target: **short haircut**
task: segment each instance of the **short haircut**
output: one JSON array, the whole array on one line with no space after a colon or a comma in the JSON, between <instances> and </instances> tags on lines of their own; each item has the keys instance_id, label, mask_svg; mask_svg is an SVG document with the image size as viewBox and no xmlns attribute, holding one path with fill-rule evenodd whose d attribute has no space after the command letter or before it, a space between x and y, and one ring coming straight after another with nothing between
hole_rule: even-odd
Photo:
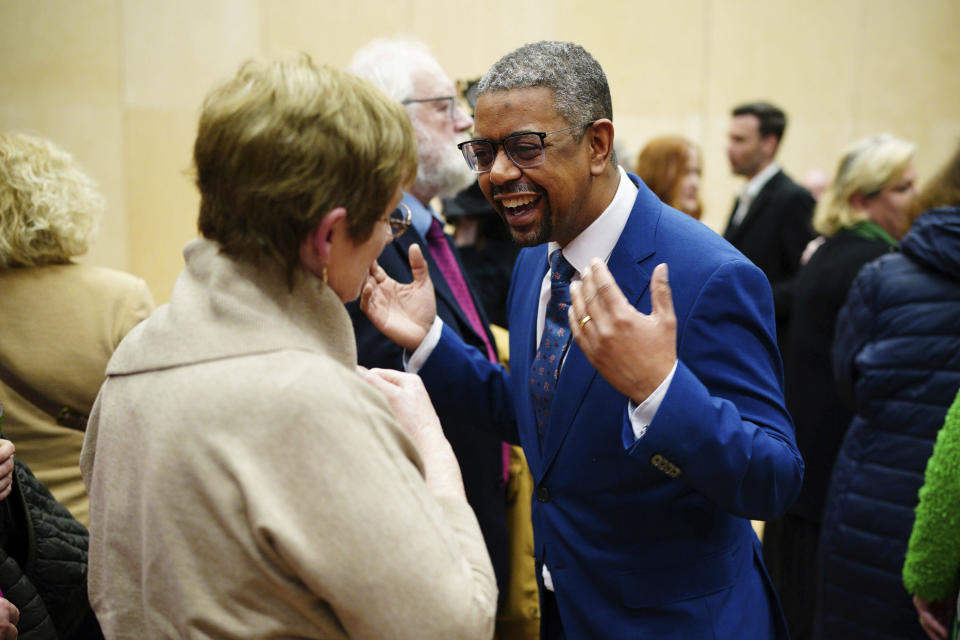
<instances>
[{"instance_id":1,"label":"short haircut","mask_svg":"<svg viewBox=\"0 0 960 640\"><path fill-rule=\"evenodd\" d=\"M846 148L841 158L833 179L818 201L813 218L813 225L818 232L826 236L832 236L842 229L850 228L869 219L868 214L850 205L850 199L857 194L867 197L873 196L897 182L914 158L916 151L915 145L889 134L879 134L859 140Z\"/></svg>"},{"instance_id":2,"label":"short haircut","mask_svg":"<svg viewBox=\"0 0 960 640\"><path fill-rule=\"evenodd\" d=\"M248 261L270 260L284 267L289 282L300 263L299 248L306 237L332 208L346 208L348 232L358 243L366 240L399 187L405 186L416 175L417 155L413 129L402 107L370 83L351 74L324 66L316 67L307 55L291 61L246 62L233 78L209 94L203 105L194 152L196 180L201 196L198 226L204 237L216 241L225 254Z\"/></svg>"},{"instance_id":3,"label":"short haircut","mask_svg":"<svg viewBox=\"0 0 960 640\"><path fill-rule=\"evenodd\" d=\"M739 105L732 110L732 116L754 115L759 121L759 131L761 138L772 134L779 142L782 138L787 124L787 117L783 110L768 102L762 101L757 101Z\"/></svg>"},{"instance_id":4,"label":"short haircut","mask_svg":"<svg viewBox=\"0 0 960 640\"><path fill-rule=\"evenodd\" d=\"M20 133L0 133L0 267L28 266L63 263L86 252L96 232L105 207L105 201L92 179L85 174L68 153L47 140Z\"/></svg>"},{"instance_id":5,"label":"short haircut","mask_svg":"<svg viewBox=\"0 0 960 640\"><path fill-rule=\"evenodd\" d=\"M686 172L691 148L696 148L695 144L685 137L674 135L663 135L651 139L640 152L637 159L636 173L651 190L664 202L676 208L679 190ZM698 199L695 211L684 211L698 220L702 214L702 205Z\"/></svg>"},{"instance_id":6,"label":"short haircut","mask_svg":"<svg viewBox=\"0 0 960 640\"><path fill-rule=\"evenodd\" d=\"M525 45L501 58L484 74L478 86L478 97L486 93L532 87L546 87L554 91L554 105L558 114L571 125L613 118L611 97L607 79L599 63L581 46L570 42L542 41Z\"/></svg>"},{"instance_id":7,"label":"short haircut","mask_svg":"<svg viewBox=\"0 0 960 640\"><path fill-rule=\"evenodd\" d=\"M347 70L352 73L371 82L398 102L416 97L432 97L415 95L415 78L419 72L426 71L445 76L444 71L423 42L407 38L377 38L356 51Z\"/></svg>"}]
</instances>

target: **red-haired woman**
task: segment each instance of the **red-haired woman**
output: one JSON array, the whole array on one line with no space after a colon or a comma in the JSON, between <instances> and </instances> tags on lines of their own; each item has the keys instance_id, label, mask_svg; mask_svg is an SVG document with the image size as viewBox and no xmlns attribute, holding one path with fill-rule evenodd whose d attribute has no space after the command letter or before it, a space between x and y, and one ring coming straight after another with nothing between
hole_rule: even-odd
<instances>
[{"instance_id":1,"label":"red-haired woman","mask_svg":"<svg viewBox=\"0 0 960 640\"><path fill-rule=\"evenodd\" d=\"M664 135L650 140L640 153L636 165L636 173L653 192L665 203L700 220L702 213L702 206L699 195L701 175L701 154L697 145L684 137L673 135Z\"/></svg>"}]
</instances>

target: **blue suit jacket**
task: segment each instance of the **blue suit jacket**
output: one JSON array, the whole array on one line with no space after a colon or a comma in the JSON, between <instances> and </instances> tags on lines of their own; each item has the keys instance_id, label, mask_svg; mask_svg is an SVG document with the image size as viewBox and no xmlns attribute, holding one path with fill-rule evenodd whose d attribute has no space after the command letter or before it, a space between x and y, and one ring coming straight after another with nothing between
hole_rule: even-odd
<instances>
[{"instance_id":1,"label":"blue suit jacket","mask_svg":"<svg viewBox=\"0 0 960 640\"><path fill-rule=\"evenodd\" d=\"M536 318L541 282L547 268L546 245L524 250L517 261L509 301L512 375L494 366L447 328L420 373L436 404L454 406L496 426L523 445L535 480L532 514L538 572L545 561L550 569L567 638L786 638L786 629L749 520L777 518L795 498L802 482L803 463L795 445L792 424L783 404L781 367L776 344L771 290L765 275L722 238L697 221L661 203L634 175L639 191L634 208L607 265L626 296L640 312L650 313L649 281L656 264L667 262L677 320L678 368L667 393L645 436L635 443L627 412L628 401L599 375L576 344L570 346L560 377L542 450L538 442L527 374L536 350Z\"/></svg>"}]
</instances>

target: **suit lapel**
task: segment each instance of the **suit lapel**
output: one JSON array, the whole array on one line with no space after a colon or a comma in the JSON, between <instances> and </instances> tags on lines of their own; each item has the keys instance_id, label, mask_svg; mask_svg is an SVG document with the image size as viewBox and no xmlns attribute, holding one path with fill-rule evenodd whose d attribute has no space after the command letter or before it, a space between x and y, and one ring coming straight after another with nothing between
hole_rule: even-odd
<instances>
[{"instance_id":1,"label":"suit lapel","mask_svg":"<svg viewBox=\"0 0 960 640\"><path fill-rule=\"evenodd\" d=\"M488 339L492 347L496 350L495 339L492 332L489 328L489 320L473 286L469 275L462 262L460 254L451 237L445 236L447 242L450 246L459 270L467 285L470 296L476 311L481 320ZM456 307L462 320L472 330L476 333L459 304ZM452 290L448 288L450 295L453 296ZM482 340L481 336L477 335L477 339Z\"/></svg>"},{"instance_id":2,"label":"suit lapel","mask_svg":"<svg viewBox=\"0 0 960 640\"><path fill-rule=\"evenodd\" d=\"M541 457L530 387L530 372L537 348L536 335L541 284L548 268L546 244L524 250L519 254L509 295L510 345L510 367L514 383L520 389L516 396L516 415L518 419L518 433L531 470L536 475Z\"/></svg>"},{"instance_id":3,"label":"suit lapel","mask_svg":"<svg viewBox=\"0 0 960 640\"><path fill-rule=\"evenodd\" d=\"M631 176L639 190L634 206L607 264L618 285L632 305L636 306L643 295L647 291L655 262L655 232L663 204L647 187ZM551 412L551 421L545 437L541 463L534 473L537 481L541 479L555 458L587 395L598 374L575 341L570 346L563 364Z\"/></svg>"},{"instance_id":4,"label":"suit lapel","mask_svg":"<svg viewBox=\"0 0 960 640\"><path fill-rule=\"evenodd\" d=\"M733 226L733 219L739 206L740 200L740 196L736 197L732 208L728 217L728 223L722 236L730 242L736 234L737 226Z\"/></svg>"},{"instance_id":5,"label":"suit lapel","mask_svg":"<svg viewBox=\"0 0 960 640\"><path fill-rule=\"evenodd\" d=\"M770 198L777 189L781 178L785 174L779 169L766 183L751 203L750 207L740 224L736 227L727 239L733 244L743 235L746 229L754 223Z\"/></svg>"}]
</instances>

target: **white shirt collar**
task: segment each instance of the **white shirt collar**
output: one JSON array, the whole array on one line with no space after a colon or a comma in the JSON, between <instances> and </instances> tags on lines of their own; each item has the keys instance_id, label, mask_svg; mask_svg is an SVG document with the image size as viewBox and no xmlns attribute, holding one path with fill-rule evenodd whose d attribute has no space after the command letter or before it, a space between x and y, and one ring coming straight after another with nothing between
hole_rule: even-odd
<instances>
[{"instance_id":1,"label":"white shirt collar","mask_svg":"<svg viewBox=\"0 0 960 640\"><path fill-rule=\"evenodd\" d=\"M617 243L633 208L639 190L629 178L623 168L618 166L619 184L616 192L610 203L600 216L563 248L563 255L578 273L583 273L593 258L598 257L606 262ZM547 261L554 250L561 248L558 243L551 240L548 244Z\"/></svg>"},{"instance_id":2,"label":"white shirt collar","mask_svg":"<svg viewBox=\"0 0 960 640\"><path fill-rule=\"evenodd\" d=\"M769 180L781 169L776 161L774 161L758 173L745 184L741 192L741 200L745 194L751 201L756 197Z\"/></svg>"}]
</instances>

